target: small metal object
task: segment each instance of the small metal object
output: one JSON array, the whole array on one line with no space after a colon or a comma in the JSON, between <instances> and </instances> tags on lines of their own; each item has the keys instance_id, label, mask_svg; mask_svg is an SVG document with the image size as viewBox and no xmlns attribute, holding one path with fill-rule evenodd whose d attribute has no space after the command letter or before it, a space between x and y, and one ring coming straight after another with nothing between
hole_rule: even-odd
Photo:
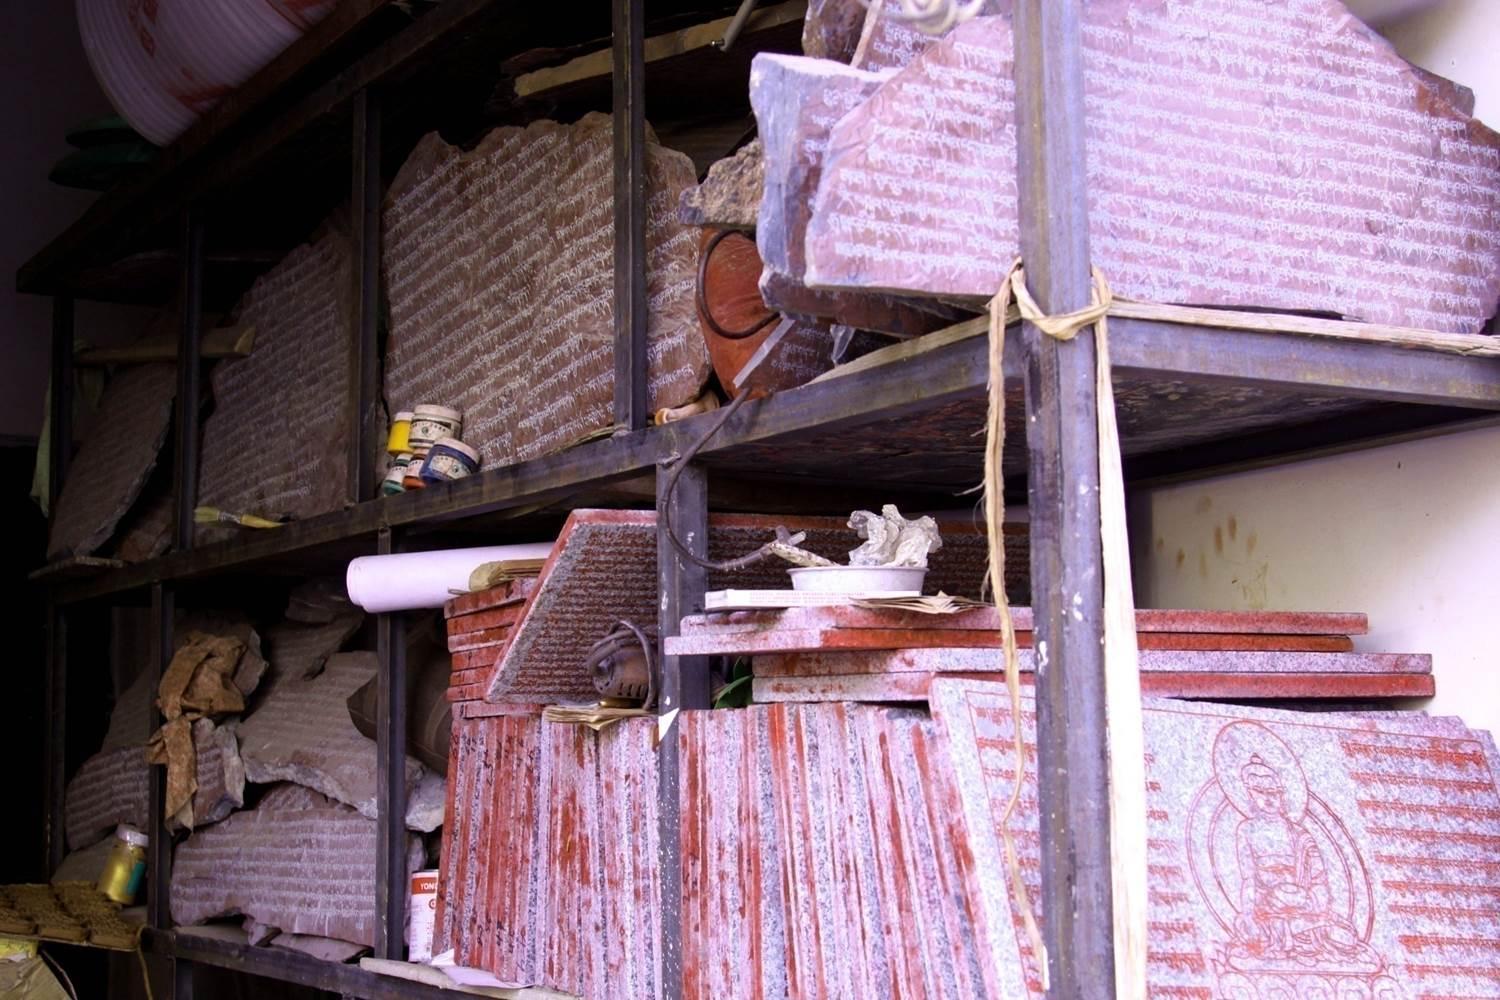
<instances>
[{"instance_id":1,"label":"small metal object","mask_svg":"<svg viewBox=\"0 0 1500 1000\"><path fill-rule=\"evenodd\" d=\"M727 28L723 37L716 45L721 51L727 52L741 34L750 15L756 6L757 0L743 0Z\"/></svg>"},{"instance_id":2,"label":"small metal object","mask_svg":"<svg viewBox=\"0 0 1500 1000\"><path fill-rule=\"evenodd\" d=\"M623 699L640 702L643 707L649 707L656 698L655 673L652 652L654 640L649 629L643 629L628 621L621 621L603 638L594 644L587 659L587 667L600 698Z\"/></svg>"}]
</instances>

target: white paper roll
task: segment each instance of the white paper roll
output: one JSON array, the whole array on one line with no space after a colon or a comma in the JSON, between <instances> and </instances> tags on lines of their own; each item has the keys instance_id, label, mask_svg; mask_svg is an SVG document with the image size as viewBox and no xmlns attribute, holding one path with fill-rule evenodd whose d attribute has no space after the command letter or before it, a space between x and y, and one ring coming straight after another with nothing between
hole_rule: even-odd
<instances>
[{"instance_id":1,"label":"white paper roll","mask_svg":"<svg viewBox=\"0 0 1500 1000\"><path fill-rule=\"evenodd\" d=\"M351 601L372 613L441 607L458 592L466 592L471 571L486 562L544 559L551 553L552 543L545 542L360 557L350 561L346 575L346 588Z\"/></svg>"}]
</instances>

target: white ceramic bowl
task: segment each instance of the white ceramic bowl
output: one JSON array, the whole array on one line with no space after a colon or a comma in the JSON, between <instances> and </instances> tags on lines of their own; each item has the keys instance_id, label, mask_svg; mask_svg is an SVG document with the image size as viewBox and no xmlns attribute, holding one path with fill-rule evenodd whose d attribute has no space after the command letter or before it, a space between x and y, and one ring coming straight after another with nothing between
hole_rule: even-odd
<instances>
[{"instance_id":1,"label":"white ceramic bowl","mask_svg":"<svg viewBox=\"0 0 1500 1000\"><path fill-rule=\"evenodd\" d=\"M795 591L846 594L880 593L888 595L901 594L912 596L920 595L927 569L923 567L865 567L834 566L793 568L788 571Z\"/></svg>"}]
</instances>

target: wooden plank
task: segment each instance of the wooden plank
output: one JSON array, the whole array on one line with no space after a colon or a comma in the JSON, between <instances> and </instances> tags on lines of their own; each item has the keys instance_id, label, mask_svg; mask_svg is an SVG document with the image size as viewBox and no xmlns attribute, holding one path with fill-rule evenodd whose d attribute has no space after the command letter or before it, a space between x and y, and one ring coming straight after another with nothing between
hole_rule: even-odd
<instances>
[{"instance_id":1,"label":"wooden plank","mask_svg":"<svg viewBox=\"0 0 1500 1000\"><path fill-rule=\"evenodd\" d=\"M153 765L149 771L148 819L147 908L147 925L152 928L163 929L171 927L170 894L173 842L166 826L166 768ZM150 690L155 691L174 654L175 599L171 586L156 583L151 590L148 662L146 668ZM146 740L163 722L154 698L147 712L148 730L139 737Z\"/></svg>"},{"instance_id":2,"label":"wooden plank","mask_svg":"<svg viewBox=\"0 0 1500 1000\"><path fill-rule=\"evenodd\" d=\"M75 312L73 298L59 295L52 303L50 388L48 422L48 510L52 511L66 479L71 461L74 441L73 419Z\"/></svg>"},{"instance_id":3,"label":"wooden plank","mask_svg":"<svg viewBox=\"0 0 1500 1000\"><path fill-rule=\"evenodd\" d=\"M599 50L575 58L561 64L522 74L516 78L514 88L517 98L538 97L583 81L611 75L613 63L611 50ZM657 62L694 51L720 45L733 19L731 15L668 33L643 39L643 63ZM806 0L793 0L753 11L743 26L742 34L751 34L802 20L806 13Z\"/></svg>"},{"instance_id":4,"label":"wooden plank","mask_svg":"<svg viewBox=\"0 0 1500 1000\"><path fill-rule=\"evenodd\" d=\"M152 338L121 347L108 347L92 348L76 352L75 365L86 367L157 363L175 363L178 357L179 341L175 338L169 340ZM256 330L251 324L227 327L216 327L204 333L200 341L199 356L204 360L247 357L253 348Z\"/></svg>"},{"instance_id":5,"label":"wooden plank","mask_svg":"<svg viewBox=\"0 0 1500 1000\"><path fill-rule=\"evenodd\" d=\"M67 643L68 617L64 608L50 602L47 606L47 622L44 707L46 735L43 765L46 778L45 788L44 829L45 871L49 878L66 856L65 817L65 780L68 708L67 689L68 664Z\"/></svg>"},{"instance_id":6,"label":"wooden plank","mask_svg":"<svg viewBox=\"0 0 1500 1000\"><path fill-rule=\"evenodd\" d=\"M1041 900L1050 982L1049 997L1058 1000L1110 1000L1115 994L1103 635L1103 585L1094 339L1091 329L1062 344L1026 324L1021 332L1027 355L1026 390L1033 601L1039 655L1036 673L1038 780L1041 821ZM1058 315L1090 304L1091 284L1087 216L1080 0L1016 0L1014 18L1020 248L1030 289L1043 311Z\"/></svg>"}]
</instances>

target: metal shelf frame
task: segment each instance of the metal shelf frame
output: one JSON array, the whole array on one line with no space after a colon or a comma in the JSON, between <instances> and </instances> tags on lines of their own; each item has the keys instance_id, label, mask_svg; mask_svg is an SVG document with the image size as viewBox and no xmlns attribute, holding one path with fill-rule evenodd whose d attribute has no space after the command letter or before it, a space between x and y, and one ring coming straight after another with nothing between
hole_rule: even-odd
<instances>
[{"instance_id":1,"label":"metal shelf frame","mask_svg":"<svg viewBox=\"0 0 1500 1000\"><path fill-rule=\"evenodd\" d=\"M372 47L348 67L287 101L273 121L256 113L298 77L290 55L166 155L169 169L139 184L136 204L108 198L20 271L20 289L54 295L51 455L53 496L68 471L74 276L151 225L174 218L181 231L181 323L174 450L175 548L160 559L49 586L47 669L48 864L61 861L68 618L84 603L149 602L152 617L150 670L157 677L171 659L173 611L178 588L219 575L258 572L266 564L399 551L416 531L575 496L623 480L655 475L658 510L673 504L677 524L703 523L709 504L708 480L746 448L794 441L806 433L875 431L985 394L987 345L982 335L915 352L901 363L802 386L749 404L718 434L667 497L661 469L701 435L712 416L649 428L646 398L644 0L611 0L614 80L615 437L418 492L379 499L373 445L380 437L380 219L384 109L402 74L472 27L494 0L451 0ZM351 393L344 412L352 461L345 509L236 540L195 548L192 538L202 381L198 351L205 271L204 201L310 123L348 114L349 188L356 250ZM1006 359L1006 381L1025 388L1036 629L1055 657L1038 681L1040 784L1043 807L1043 895L1054 998L1114 997L1100 644L1102 595L1097 500L1098 442L1075 416L1093 407L1092 332L1062 345L1027 328ZM1115 318L1110 325L1115 378L1250 386L1295 398L1306 393L1427 406L1443 420L1500 412L1500 362L1355 342ZM1088 302L1089 270L1082 123L1081 0L1016 0L1015 23L1021 235L1031 286L1042 307L1061 312ZM177 997L190 997L194 962L375 998L436 996L433 989L273 950L234 947L170 931L170 839L165 829L161 769L153 769L148 950L174 960ZM375 615L379 668L377 957L400 958L405 917L404 844L405 665L402 615ZM669 741L660 756L664 995L681 996L676 749ZM675 635L680 617L702 609L704 578L660 540L661 635ZM708 707L706 661L664 657L664 710ZM386 3L364 0L342 6L336 20L301 47L345 42ZM1258 441L1243 457L1262 463L1296 447L1293 440ZM1316 445L1338 446L1361 436L1359 428L1312 435ZM1192 463L1215 464L1212 443L1189 449ZM1182 475L1183 467L1147 461L1153 475Z\"/></svg>"}]
</instances>

